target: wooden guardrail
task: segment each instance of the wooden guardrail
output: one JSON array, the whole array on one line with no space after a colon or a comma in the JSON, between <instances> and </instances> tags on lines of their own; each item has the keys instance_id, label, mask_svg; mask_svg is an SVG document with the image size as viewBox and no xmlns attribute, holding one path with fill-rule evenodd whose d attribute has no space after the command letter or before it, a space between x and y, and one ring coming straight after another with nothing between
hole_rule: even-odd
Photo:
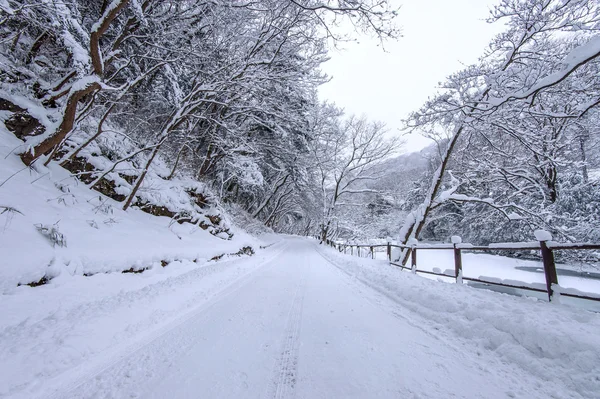
<instances>
[{"instance_id":1,"label":"wooden guardrail","mask_svg":"<svg viewBox=\"0 0 600 399\"><path fill-rule=\"evenodd\" d=\"M416 273L420 273L444 277L453 278L460 284L464 281L468 281L511 288L547 293L549 301L553 300L555 288L559 286L554 251L600 250L600 244L584 243L560 243L554 242L549 239L542 239L538 241L526 243L505 243L491 244L487 246L477 246L461 243L460 237L453 237L453 244L438 244L432 245L415 243L411 245L390 243L374 245L361 245L335 242L327 239L325 243L341 252L362 257L369 257L375 259L375 254L380 248L384 248L388 260L390 264ZM538 288L526 285L517 285L485 280L480 278L464 277L462 271L462 251L476 252L526 251L540 251L545 275L546 289ZM454 255L454 275L421 269L417 268L417 253L429 250L452 250ZM397 259L392 259L392 248L410 251L410 267L400 263ZM600 301L600 294L596 296L587 295L560 290L560 296L596 301Z\"/></svg>"}]
</instances>

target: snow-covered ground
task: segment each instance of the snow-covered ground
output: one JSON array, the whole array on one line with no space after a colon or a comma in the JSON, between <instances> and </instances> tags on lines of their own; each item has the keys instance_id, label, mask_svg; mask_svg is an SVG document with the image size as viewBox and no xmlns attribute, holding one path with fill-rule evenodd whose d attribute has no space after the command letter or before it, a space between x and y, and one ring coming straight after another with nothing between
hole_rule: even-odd
<instances>
[{"instance_id":1,"label":"snow-covered ground","mask_svg":"<svg viewBox=\"0 0 600 399\"><path fill-rule=\"evenodd\" d=\"M495 374L491 358L511 367L515 374L506 376L505 390L496 392L493 387L483 384L479 393L467 397L501 397L596 398L600 389L600 329L600 317L598 313L566 305L552 304L529 297L519 297L476 289L469 286L433 281L425 276L417 276L381 261L375 261L341 254L330 248L320 248L320 253L333 264L356 281L380 293L399 306L400 311L422 328L425 333L445 338L463 348L464 352L480 358L482 368ZM539 380L533 384L539 391L535 393L522 390L528 383L520 384L532 376ZM477 261L488 261L487 256L482 255ZM437 397L452 397L447 393ZM498 267L505 265L501 260ZM468 383L478 385L473 380ZM481 267L487 266L482 262Z\"/></svg>"},{"instance_id":2,"label":"snow-covered ground","mask_svg":"<svg viewBox=\"0 0 600 399\"><path fill-rule=\"evenodd\" d=\"M504 256L470 252L463 250L462 255L463 276L490 281L503 281L508 284L521 286L528 285L543 289L546 285L542 261L512 258ZM574 265L557 263L559 285L565 289L570 290L574 293L588 295L596 297L600 296L600 279L593 276L585 276L585 272L590 272L596 274L600 274L600 265ZM454 255L451 249L422 249L417 251L417 265L419 270L433 271L450 275L454 275ZM379 248L375 255L376 259L384 260L388 257L384 248ZM600 302L596 304L583 302L574 300L573 303L579 303L600 310ZM543 298L545 294L539 294L529 291L520 291L519 294L526 294ZM362 249L362 256L371 257L370 252ZM579 272L580 276L575 273L563 273L563 271ZM454 281L454 279L447 279L447 281ZM430 277L437 280L439 277Z\"/></svg>"},{"instance_id":3,"label":"snow-covered ground","mask_svg":"<svg viewBox=\"0 0 600 399\"><path fill-rule=\"evenodd\" d=\"M593 398L600 392L600 315L583 309L434 281L402 271L384 261L356 258L317 244L316 240L267 234L255 238L227 222L233 237L218 237L195 225L172 223L171 218L152 216L134 208L122 212L119 203L91 190L55 164L27 169L13 152L22 142L0 131L0 212L0 295L0 398L180 398L265 397L492 398ZM539 263L465 252L463 261L465 276L488 276L543 284L543 275L518 267L540 267ZM158 193L148 186L143 195L174 205L187 182L155 178ZM447 270L453 267L452 251L421 251L418 268ZM560 275L561 286L600 293L597 281ZM42 225L63 235L66 246L54 245L37 230ZM256 256L211 258L236 252L247 245L255 249ZM38 281L45 276L52 280L38 287L19 285ZM128 269L148 269L141 273L120 273ZM182 196L182 209L189 205L189 198ZM227 217L220 209L207 209L222 216Z\"/></svg>"},{"instance_id":4,"label":"snow-covered ground","mask_svg":"<svg viewBox=\"0 0 600 399\"><path fill-rule=\"evenodd\" d=\"M199 264L184 261L140 274L100 274L95 276L54 279L50 284L36 288L24 287L0 298L0 397L21 398L179 398L268 397L329 398L333 397L422 398L594 398L600 390L600 315L585 310L424 279L379 261L345 256L310 239L279 237L279 241L251 257Z\"/></svg>"},{"instance_id":5,"label":"snow-covered ground","mask_svg":"<svg viewBox=\"0 0 600 399\"><path fill-rule=\"evenodd\" d=\"M513 285L518 282L533 283L545 289L545 279L543 271L543 265L541 261L517 259L494 255L478 253L463 253L463 276L477 278L511 280ZM439 269L443 272L447 269L454 269L454 259L452 250L422 250L418 252L419 269L428 270ZM560 286L564 288L573 288L585 293L600 295L600 280L591 278L562 275L558 276ZM557 268L571 269L566 265L558 264Z\"/></svg>"},{"instance_id":6,"label":"snow-covered ground","mask_svg":"<svg viewBox=\"0 0 600 399\"><path fill-rule=\"evenodd\" d=\"M12 293L0 296L0 397L48 397L58 380L61 389L65 376L74 377L101 361L118 357L131 350L131 345L143 343L163 333L195 312L218 294L222 295L224 290L241 283L263 263L278 253L277 244L270 246L270 252L250 258L234 258L200 265L189 261L177 261L164 268L158 268L139 274L100 274L90 277L57 278L47 285L35 288L21 287Z\"/></svg>"},{"instance_id":7,"label":"snow-covered ground","mask_svg":"<svg viewBox=\"0 0 600 399\"><path fill-rule=\"evenodd\" d=\"M260 242L240 229L224 221L234 235L232 240L217 237L196 225L175 223L168 217L150 215L132 207L126 212L121 210L122 204L89 188L70 173L53 162L46 168L40 164L32 169L26 168L14 152L23 142L0 127L0 257L2 264L0 268L0 293L14 293L17 285L39 281L42 277L61 278L136 269L161 267L161 261L194 260L201 264L212 257L227 253L235 253L245 246L258 247ZM159 206L168 200L183 209L189 206L189 199L181 195L186 182L177 179L168 181L155 178L150 185L141 190L144 196L153 196ZM39 227L54 228L64 239L66 246L56 245L38 231ZM206 209L205 213L225 217L219 209ZM160 184L159 190L152 184ZM7 211L6 207L16 211Z\"/></svg>"}]
</instances>

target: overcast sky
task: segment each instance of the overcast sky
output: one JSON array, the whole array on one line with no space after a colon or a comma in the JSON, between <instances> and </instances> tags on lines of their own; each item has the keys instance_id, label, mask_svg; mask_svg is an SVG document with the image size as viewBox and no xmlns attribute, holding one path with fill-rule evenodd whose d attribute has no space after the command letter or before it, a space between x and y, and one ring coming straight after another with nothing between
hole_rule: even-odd
<instances>
[{"instance_id":1,"label":"overcast sky","mask_svg":"<svg viewBox=\"0 0 600 399\"><path fill-rule=\"evenodd\" d=\"M385 122L391 131L400 134L401 122L410 112L418 109L426 99L436 93L436 86L448 75L462 68L462 64L473 64L484 51L491 38L503 28L500 24L491 25L485 22L491 6L498 2L489 0L396 0L401 7L398 20L402 28L403 37L396 42L390 42L385 45L386 53L378 45L378 41L359 36L359 43L344 44L344 51L331 50L331 60L323 65L323 70L333 79L320 88L320 99L332 101L345 109L347 113L364 114L370 119ZM406 152L419 150L430 142L426 139L415 134L407 138Z\"/></svg>"}]
</instances>

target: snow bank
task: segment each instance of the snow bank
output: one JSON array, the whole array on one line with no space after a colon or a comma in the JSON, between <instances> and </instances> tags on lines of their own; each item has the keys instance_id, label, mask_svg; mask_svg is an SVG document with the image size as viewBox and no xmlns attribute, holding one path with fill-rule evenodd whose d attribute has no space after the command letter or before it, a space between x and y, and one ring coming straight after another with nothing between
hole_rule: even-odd
<instances>
[{"instance_id":1,"label":"snow bank","mask_svg":"<svg viewBox=\"0 0 600 399\"><path fill-rule=\"evenodd\" d=\"M463 273L465 277L477 278L481 276L488 276L507 281L511 280L522 282L518 285L526 285L545 289L546 285L542 261L518 259L484 253L470 253L463 250L462 258ZM579 271L578 266L563 264L556 264L559 271L558 279L561 287L574 289L592 296L600 294L600 280L571 275L564 275L560 273L560 269ZM422 250L418 251L417 261L419 270L433 271L435 267L442 269L454 268L454 255L452 249ZM539 242L532 242L533 247L539 247ZM465 244L460 244L459 248L468 249ZM534 252L539 256L539 249Z\"/></svg>"},{"instance_id":2,"label":"snow bank","mask_svg":"<svg viewBox=\"0 0 600 399\"><path fill-rule=\"evenodd\" d=\"M97 360L125 352L135 345L156 335L164 328L207 304L222 292L246 279L283 249L277 244L251 258L232 257L226 261L209 262L205 259L195 262L185 260L175 261L163 268L159 265L142 274L98 274L90 277L61 275L49 284L37 288L19 287L9 295L0 295L0 397L20 398L51 397L51 387L64 377L76 376Z\"/></svg>"},{"instance_id":3,"label":"snow bank","mask_svg":"<svg viewBox=\"0 0 600 399\"><path fill-rule=\"evenodd\" d=\"M545 380L552 380L564 386L564 391L556 393L556 397L583 398L597 397L600 387L600 334L600 315L589 311L535 300L535 298L517 297L469 287L465 285L442 283L404 272L382 261L367 260L340 254L327 248L319 249L325 257L347 273L396 301L404 310L409 312L412 320L430 330L450 331L464 343L466 351L489 351L505 362L513 364Z\"/></svg>"},{"instance_id":4,"label":"snow bank","mask_svg":"<svg viewBox=\"0 0 600 399\"><path fill-rule=\"evenodd\" d=\"M0 269L0 293L10 293L20 284L26 284L60 276L79 276L150 268L162 261L206 259L225 253L233 253L245 246L260 247L256 239L229 224L225 215L219 209L205 209L206 214L219 216L219 229L228 229L234 236L216 237L222 231L211 231L212 225L205 230L198 225L174 223L171 218L154 216L131 207L127 212L121 210L122 204L97 192L88 189L85 184L71 176L70 172L52 162L48 168L43 167L27 168L13 151L24 143L4 129L0 129L0 258L3 265ZM165 181L153 170L147 178L147 184L140 191L140 201L153 200L151 204L181 211L193 211L189 196L184 191L192 189L202 193L201 183L177 179ZM52 231L56 237L61 237L66 245L61 245L39 231ZM114 174L124 186L116 186L124 189L130 184L117 174L118 168ZM97 157L93 161L100 162L103 158Z\"/></svg>"}]
</instances>

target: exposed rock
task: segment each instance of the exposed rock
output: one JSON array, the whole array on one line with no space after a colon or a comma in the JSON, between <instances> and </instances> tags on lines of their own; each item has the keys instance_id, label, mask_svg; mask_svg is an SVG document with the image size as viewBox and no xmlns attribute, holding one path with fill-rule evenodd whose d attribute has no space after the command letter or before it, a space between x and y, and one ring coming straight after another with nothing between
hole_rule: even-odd
<instances>
[{"instance_id":1,"label":"exposed rock","mask_svg":"<svg viewBox=\"0 0 600 399\"><path fill-rule=\"evenodd\" d=\"M17 137L21 139L30 136L35 136L44 133L45 129L43 125L39 121L39 120L31 116L26 110L7 100L0 97L0 110L5 111L9 111L13 113L4 123L7 129L13 133Z\"/></svg>"}]
</instances>

